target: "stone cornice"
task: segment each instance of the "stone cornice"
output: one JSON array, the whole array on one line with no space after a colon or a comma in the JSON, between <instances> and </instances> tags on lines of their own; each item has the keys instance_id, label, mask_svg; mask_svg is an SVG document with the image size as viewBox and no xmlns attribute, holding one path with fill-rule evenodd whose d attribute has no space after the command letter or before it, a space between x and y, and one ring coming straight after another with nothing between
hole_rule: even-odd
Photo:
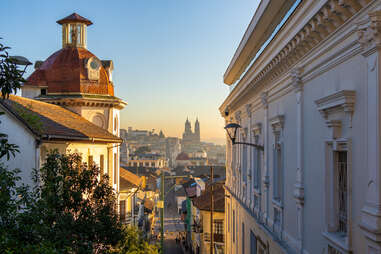
<instances>
[{"instance_id":1,"label":"stone cornice","mask_svg":"<svg viewBox=\"0 0 381 254\"><path fill-rule=\"evenodd\" d=\"M324 97L315 101L317 108L324 118L327 119L330 112L340 109L347 113L353 114L354 110L355 100L355 96L356 92L352 90L342 90L332 94Z\"/></svg>"},{"instance_id":2,"label":"stone cornice","mask_svg":"<svg viewBox=\"0 0 381 254\"><path fill-rule=\"evenodd\" d=\"M370 51L375 48L379 48L381 45L381 11L376 11L369 13L369 19L365 20L362 21L357 24L357 29L358 41L362 47L365 51L365 55Z\"/></svg>"},{"instance_id":3,"label":"stone cornice","mask_svg":"<svg viewBox=\"0 0 381 254\"><path fill-rule=\"evenodd\" d=\"M51 98L39 98L39 100L49 103L61 106L76 106L97 107L114 107L118 109L123 109L126 105L126 103L120 100L111 99L111 100L100 99L80 98L61 98L57 99Z\"/></svg>"},{"instance_id":4,"label":"stone cornice","mask_svg":"<svg viewBox=\"0 0 381 254\"><path fill-rule=\"evenodd\" d=\"M357 1L359 0L330 0L325 3L295 35L271 60L268 64L264 65L260 72L256 73L250 81L244 78L254 66L259 67L256 63L259 59L252 65L245 75L225 100L224 105L233 104L236 99L240 97L236 95L242 93L246 87L252 87L257 86L262 83L270 82L287 72L305 55L313 49L317 45L335 31L339 27L368 4L372 0ZM265 50L262 54L266 53L266 48Z\"/></svg>"},{"instance_id":5,"label":"stone cornice","mask_svg":"<svg viewBox=\"0 0 381 254\"><path fill-rule=\"evenodd\" d=\"M289 70L291 66L294 66L297 61L301 58L315 46L321 42L325 38L336 30L339 26L361 9L364 2L353 0L341 0L339 1L331 0L326 3L294 37L286 45L262 70L251 82L251 86L263 81L269 81L273 80Z\"/></svg>"},{"instance_id":6,"label":"stone cornice","mask_svg":"<svg viewBox=\"0 0 381 254\"><path fill-rule=\"evenodd\" d=\"M274 133L275 132L279 132L282 128L283 130L284 124L284 115L278 115L270 119L269 120L269 121L272 127Z\"/></svg>"}]
</instances>

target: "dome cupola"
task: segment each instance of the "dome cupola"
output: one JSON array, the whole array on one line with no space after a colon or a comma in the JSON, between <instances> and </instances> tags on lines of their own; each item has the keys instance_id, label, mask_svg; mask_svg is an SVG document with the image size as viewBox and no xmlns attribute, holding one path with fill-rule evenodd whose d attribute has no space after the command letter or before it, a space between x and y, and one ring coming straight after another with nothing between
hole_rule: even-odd
<instances>
[{"instance_id":1,"label":"dome cupola","mask_svg":"<svg viewBox=\"0 0 381 254\"><path fill-rule=\"evenodd\" d=\"M74 13L62 19L57 21L58 24L62 25L62 48L69 47L76 47L87 48L87 26L92 25L91 21L75 13Z\"/></svg>"}]
</instances>

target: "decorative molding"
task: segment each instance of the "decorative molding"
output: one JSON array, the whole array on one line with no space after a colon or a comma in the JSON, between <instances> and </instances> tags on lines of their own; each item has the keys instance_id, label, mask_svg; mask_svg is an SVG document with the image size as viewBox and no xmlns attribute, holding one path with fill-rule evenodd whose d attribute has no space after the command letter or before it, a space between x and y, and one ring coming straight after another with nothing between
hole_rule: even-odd
<instances>
[{"instance_id":1,"label":"decorative molding","mask_svg":"<svg viewBox=\"0 0 381 254\"><path fill-rule=\"evenodd\" d=\"M240 111L236 111L235 114L235 120L238 122L242 121L241 120L241 111L239 110Z\"/></svg>"},{"instance_id":2,"label":"decorative molding","mask_svg":"<svg viewBox=\"0 0 381 254\"><path fill-rule=\"evenodd\" d=\"M284 115L278 115L270 119L269 120L269 121L272 127L274 133L275 132L279 132L283 129L284 125Z\"/></svg>"},{"instance_id":3,"label":"decorative molding","mask_svg":"<svg viewBox=\"0 0 381 254\"><path fill-rule=\"evenodd\" d=\"M355 100L357 99L355 98L356 92L352 90L342 90L332 94L324 97L315 101L317 108L323 117L324 119L328 120L330 114L334 112L341 111L348 114L350 118L350 123L352 120L352 116L354 112Z\"/></svg>"},{"instance_id":4,"label":"decorative molding","mask_svg":"<svg viewBox=\"0 0 381 254\"><path fill-rule=\"evenodd\" d=\"M252 131L254 135L255 136L260 135L262 131L262 125L261 123L257 123L253 126Z\"/></svg>"},{"instance_id":5,"label":"decorative molding","mask_svg":"<svg viewBox=\"0 0 381 254\"><path fill-rule=\"evenodd\" d=\"M365 50L364 55L366 55L372 52L376 48L381 46L381 11L380 10L369 13L369 18L361 21L357 23L357 29L358 41L363 49Z\"/></svg>"},{"instance_id":6,"label":"decorative molding","mask_svg":"<svg viewBox=\"0 0 381 254\"><path fill-rule=\"evenodd\" d=\"M339 120L329 120L327 121L326 122L327 126L331 131L331 135L330 135L333 139L337 139L341 137L342 122Z\"/></svg>"},{"instance_id":7,"label":"decorative molding","mask_svg":"<svg viewBox=\"0 0 381 254\"><path fill-rule=\"evenodd\" d=\"M264 108L267 108L268 106L268 92L266 91L264 92L262 92L260 96L261 100L261 102Z\"/></svg>"},{"instance_id":8,"label":"decorative molding","mask_svg":"<svg viewBox=\"0 0 381 254\"><path fill-rule=\"evenodd\" d=\"M259 83L266 82L274 80L286 72L317 45L324 40L330 35L334 33L334 31L368 4L369 1L345 0L329 0L299 31L279 52L268 64L264 66L260 72L249 82L249 86L255 86ZM370 15L373 23L377 25L377 32L381 30L380 28L378 31L378 24L381 23L381 19L378 12ZM239 82L237 86L241 86Z\"/></svg>"},{"instance_id":9,"label":"decorative molding","mask_svg":"<svg viewBox=\"0 0 381 254\"><path fill-rule=\"evenodd\" d=\"M246 104L245 106L246 114L250 117L251 116L252 104Z\"/></svg>"},{"instance_id":10,"label":"decorative molding","mask_svg":"<svg viewBox=\"0 0 381 254\"><path fill-rule=\"evenodd\" d=\"M302 68L298 67L294 69L290 72L292 80L292 85L294 89L295 93L301 92L303 89L303 84L301 78L302 70L303 72Z\"/></svg>"}]
</instances>

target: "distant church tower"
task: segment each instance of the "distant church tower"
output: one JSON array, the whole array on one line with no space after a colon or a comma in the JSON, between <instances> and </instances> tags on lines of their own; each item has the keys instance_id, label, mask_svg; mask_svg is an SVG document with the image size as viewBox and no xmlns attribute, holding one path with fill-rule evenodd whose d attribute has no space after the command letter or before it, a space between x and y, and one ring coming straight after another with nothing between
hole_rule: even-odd
<instances>
[{"instance_id":1,"label":"distant church tower","mask_svg":"<svg viewBox=\"0 0 381 254\"><path fill-rule=\"evenodd\" d=\"M188 117L185 123L185 127L184 132L186 134L191 134L192 133L191 126L190 121L189 123Z\"/></svg>"},{"instance_id":2,"label":"distant church tower","mask_svg":"<svg viewBox=\"0 0 381 254\"><path fill-rule=\"evenodd\" d=\"M194 132L192 132L191 124L187 117L185 124L184 132L182 138L182 152L195 152L199 150L200 146L200 124L197 118L195 124Z\"/></svg>"},{"instance_id":3,"label":"distant church tower","mask_svg":"<svg viewBox=\"0 0 381 254\"><path fill-rule=\"evenodd\" d=\"M195 130L194 136L195 134L195 140L199 142L200 142L200 124L198 120L198 118L196 118L195 127L194 131Z\"/></svg>"}]
</instances>

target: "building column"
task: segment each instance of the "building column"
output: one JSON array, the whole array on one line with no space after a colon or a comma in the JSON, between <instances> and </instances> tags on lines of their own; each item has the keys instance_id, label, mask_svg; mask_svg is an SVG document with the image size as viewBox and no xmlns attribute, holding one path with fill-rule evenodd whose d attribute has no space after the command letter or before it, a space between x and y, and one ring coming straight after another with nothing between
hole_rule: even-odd
<instances>
[{"instance_id":1,"label":"building column","mask_svg":"<svg viewBox=\"0 0 381 254\"><path fill-rule=\"evenodd\" d=\"M261 99L264 109L264 129L263 127L264 135L264 157L263 155L264 161L264 175L262 180L263 182L264 187L264 191L263 200L264 204L263 209L264 207L263 214L263 221L266 225L268 223L269 211L269 204L270 200L269 193L269 186L270 182L269 177L269 138L268 131L269 133L268 126L268 92L263 92L261 95Z\"/></svg>"},{"instance_id":2,"label":"building column","mask_svg":"<svg viewBox=\"0 0 381 254\"><path fill-rule=\"evenodd\" d=\"M253 186L252 182L253 176L253 167L254 163L253 158L253 147L248 145L247 150L247 175L246 180L247 178L246 187L246 203L247 207L251 208L253 203ZM247 130L247 134L246 132L247 137L246 139L248 143L253 143L252 132L251 130L252 126L252 121L251 104L247 104L246 107L246 111L248 119Z\"/></svg>"},{"instance_id":3,"label":"building column","mask_svg":"<svg viewBox=\"0 0 381 254\"><path fill-rule=\"evenodd\" d=\"M296 118L296 128L297 144L296 151L297 157L296 180L294 192L294 197L296 201L297 213L297 249L299 253L303 253L303 239L304 217L304 180L303 157L303 85L301 79L301 74L302 70L299 68L292 70L292 83L296 97L296 110L297 114Z\"/></svg>"},{"instance_id":4,"label":"building column","mask_svg":"<svg viewBox=\"0 0 381 254\"><path fill-rule=\"evenodd\" d=\"M239 199L242 200L242 192L243 194L242 185L242 170L241 165L242 167L241 160L241 153L242 153L241 149L241 145L237 144L236 145L236 165L237 187L237 192L236 194ZM241 111L237 111L235 114L235 119L237 123L241 125ZM242 130L238 130L237 136L238 140L238 142L241 142L241 135L240 131Z\"/></svg>"},{"instance_id":5,"label":"building column","mask_svg":"<svg viewBox=\"0 0 381 254\"><path fill-rule=\"evenodd\" d=\"M367 253L381 253L381 159L381 76L381 68L380 64L381 58L381 11L377 11L369 14L369 21L363 23L358 25L359 42L364 49L363 55L366 59L367 65L367 76L366 93L367 97L366 130L367 128L366 146L367 162L366 166L368 173L367 191L365 205L362 210L362 213L360 226L363 230L367 243Z\"/></svg>"}]
</instances>

